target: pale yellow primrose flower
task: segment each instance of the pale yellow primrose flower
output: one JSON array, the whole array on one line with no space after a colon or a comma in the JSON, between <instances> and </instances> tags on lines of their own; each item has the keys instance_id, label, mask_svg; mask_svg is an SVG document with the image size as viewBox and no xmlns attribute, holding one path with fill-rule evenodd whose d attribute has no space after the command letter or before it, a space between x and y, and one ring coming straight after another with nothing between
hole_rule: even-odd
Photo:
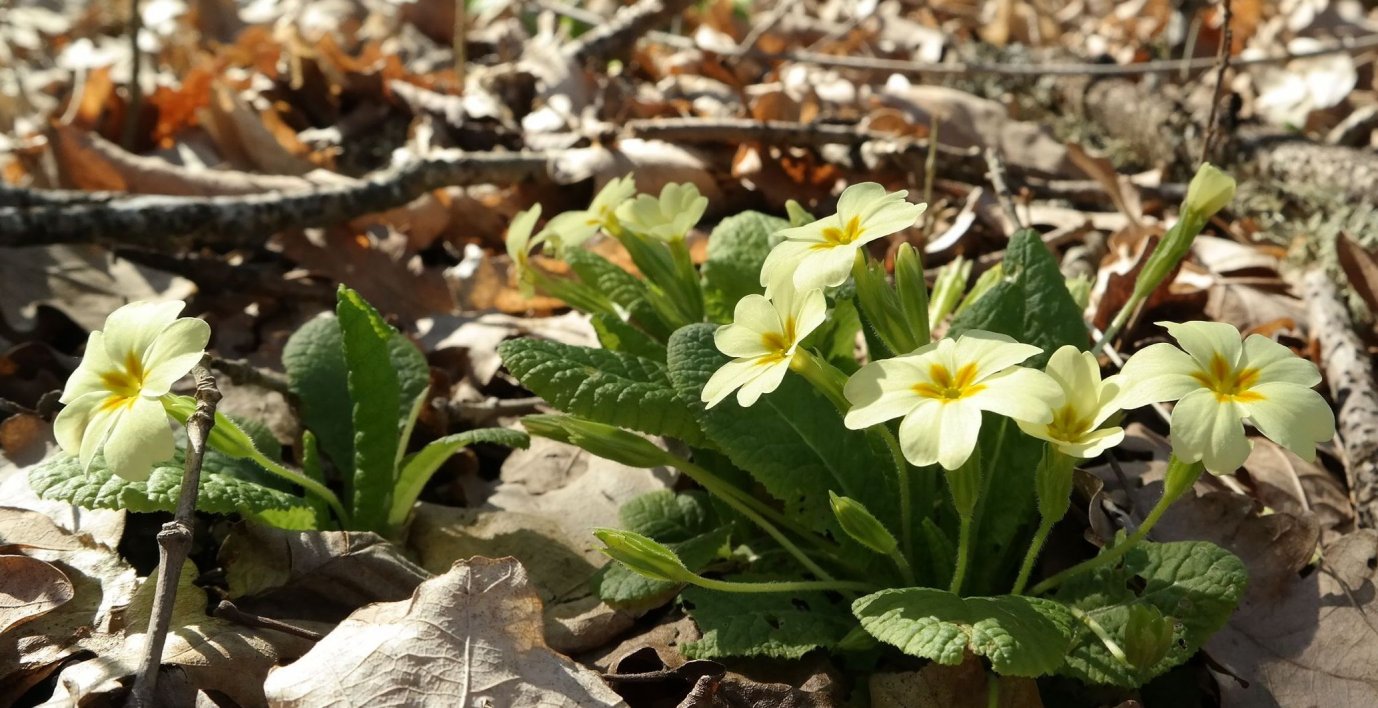
<instances>
[{"instance_id":1,"label":"pale yellow primrose flower","mask_svg":"<svg viewBox=\"0 0 1378 708\"><path fill-rule=\"evenodd\" d=\"M153 464L173 457L174 439L161 398L201 360L210 335L208 324L196 318L177 318L185 304L179 301L162 302L133 302L114 311L107 319L104 330L90 333L82 362L69 379L60 400L67 405L54 420L54 434L60 446L69 453L78 453L83 469L88 469L96 453L103 449L106 464L114 474L136 482L148 478Z\"/></svg>"},{"instance_id":2,"label":"pale yellow primrose flower","mask_svg":"<svg viewBox=\"0 0 1378 708\"><path fill-rule=\"evenodd\" d=\"M553 217L547 227L562 248L570 248L578 246L593 236L601 229L611 227L615 222L617 209L634 195L636 191L635 180L630 174L621 178L615 178L609 181L596 196L587 210L568 211Z\"/></svg>"},{"instance_id":3,"label":"pale yellow primrose flower","mask_svg":"<svg viewBox=\"0 0 1378 708\"><path fill-rule=\"evenodd\" d=\"M703 389L701 399L710 409L736 390L738 403L745 408L753 405L761 395L776 390L789 369L800 342L824 321L826 314L826 301L821 290L814 289L801 294L788 287L781 287L769 298L755 294L745 296L736 304L733 323L719 328L715 333L715 344L722 353L737 358L725 364L714 373Z\"/></svg>"},{"instance_id":4,"label":"pale yellow primrose flower","mask_svg":"<svg viewBox=\"0 0 1378 708\"><path fill-rule=\"evenodd\" d=\"M532 232L541 212L541 205L537 204L515 215L509 225L505 243L507 252L515 270L521 294L529 298L534 294L534 274L531 269L530 260L531 250L545 241L548 232L544 231L533 239Z\"/></svg>"},{"instance_id":5,"label":"pale yellow primrose flower","mask_svg":"<svg viewBox=\"0 0 1378 708\"><path fill-rule=\"evenodd\" d=\"M1016 421L1022 431L1033 437L1045 440L1070 457L1091 458L1120 443L1126 434L1121 427L1099 428L1103 423L1120 409L1118 401L1121 391L1121 378L1116 376L1103 380L1096 357L1071 345L1063 345L1051 357L1044 371L1061 387L1065 402L1053 411L1052 422L1038 423L1021 420Z\"/></svg>"},{"instance_id":6,"label":"pale yellow primrose flower","mask_svg":"<svg viewBox=\"0 0 1378 708\"><path fill-rule=\"evenodd\" d=\"M770 294L778 283L792 279L793 286L800 291L840 285L847 279L859 248L870 242L911 226L926 209L925 204L912 204L906 201L907 191L887 193L881 185L874 183L860 183L846 188L839 198L837 213L804 226L785 229L776 233L785 237L768 255L762 267L761 282Z\"/></svg>"},{"instance_id":7,"label":"pale yellow primrose flower","mask_svg":"<svg viewBox=\"0 0 1378 708\"><path fill-rule=\"evenodd\" d=\"M634 200L622 204L616 211L616 216L621 225L637 234L667 242L684 238L690 229L697 224L706 210L709 202L692 183L679 184L671 183L663 188L658 198L647 194L638 195Z\"/></svg>"},{"instance_id":8,"label":"pale yellow primrose flower","mask_svg":"<svg viewBox=\"0 0 1378 708\"><path fill-rule=\"evenodd\" d=\"M1052 411L1064 402L1060 386L1045 373L1015 365L1041 352L1040 347L1019 343L1004 335L972 329L956 339L944 339L924 346L910 354L867 364L849 379L843 390L852 407L845 417L846 428L861 429L903 416L899 431L900 445L907 460L916 467L937 463L948 470L956 470L969 458L977 443L983 410L1016 419L1048 424L1053 418Z\"/></svg>"},{"instance_id":9,"label":"pale yellow primrose flower","mask_svg":"<svg viewBox=\"0 0 1378 708\"><path fill-rule=\"evenodd\" d=\"M1264 435L1308 461L1315 460L1315 444L1331 439L1336 434L1333 413L1320 394L1311 388L1322 380L1315 364L1294 355L1289 349L1257 333L1242 342L1240 332L1230 324L1210 322L1161 323L1178 342L1181 349L1165 343L1151 345L1132 356L1121 370L1126 389L1119 403L1127 409L1158 402L1178 400L1171 417L1171 439L1174 455L1185 462L1202 461L1208 472L1228 475L1244 464L1252 447L1242 427L1246 418Z\"/></svg>"}]
</instances>

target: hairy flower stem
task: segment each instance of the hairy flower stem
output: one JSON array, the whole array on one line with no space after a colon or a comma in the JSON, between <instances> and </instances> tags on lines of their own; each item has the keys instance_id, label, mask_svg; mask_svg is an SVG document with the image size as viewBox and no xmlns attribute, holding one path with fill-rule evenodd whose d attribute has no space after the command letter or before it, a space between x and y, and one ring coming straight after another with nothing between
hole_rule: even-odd
<instances>
[{"instance_id":1,"label":"hairy flower stem","mask_svg":"<svg viewBox=\"0 0 1378 708\"><path fill-rule=\"evenodd\" d=\"M842 372L808 351L799 348L791 362L791 369L800 374L835 405L841 415L845 416L850 406L843 392L847 376ZM884 423L867 428L867 433L881 439L889 451L896 469L899 491L901 533L900 538L902 552L907 564L912 555L912 503L910 485L909 466L895 437Z\"/></svg>"},{"instance_id":2,"label":"hairy flower stem","mask_svg":"<svg viewBox=\"0 0 1378 708\"><path fill-rule=\"evenodd\" d=\"M1094 557L1061 572L1037 584L1031 589L1030 594L1043 594L1057 587L1073 577L1113 564L1129 552L1138 543L1144 539L1173 503L1192 487L1204 470L1202 462L1186 463L1173 456L1164 480L1164 494L1137 530L1123 541Z\"/></svg>"},{"instance_id":3,"label":"hairy flower stem","mask_svg":"<svg viewBox=\"0 0 1378 708\"><path fill-rule=\"evenodd\" d=\"M1063 518L1070 504L1070 494L1072 483L1072 472L1075 465L1075 459L1058 451L1055 446L1047 445L1036 475L1035 487L1038 497L1038 507L1040 515L1040 524L1028 548L1012 591L1015 596L1021 594L1026 587L1037 559L1053 527Z\"/></svg>"},{"instance_id":4,"label":"hairy flower stem","mask_svg":"<svg viewBox=\"0 0 1378 708\"><path fill-rule=\"evenodd\" d=\"M976 516L975 512L985 483L982 477L990 477L982 474L980 447L973 449L971 457L957 469L949 471L946 476L956 511L959 517L959 534L957 554L950 590L954 594L960 594L969 565L975 527Z\"/></svg>"},{"instance_id":5,"label":"hairy flower stem","mask_svg":"<svg viewBox=\"0 0 1378 708\"><path fill-rule=\"evenodd\" d=\"M271 460L258 451L254 454L248 458L269 472L283 479L300 486L325 501L332 509L341 523L347 523L350 518L349 514L342 504L337 495L322 483L309 477L302 473L288 468Z\"/></svg>"}]
</instances>

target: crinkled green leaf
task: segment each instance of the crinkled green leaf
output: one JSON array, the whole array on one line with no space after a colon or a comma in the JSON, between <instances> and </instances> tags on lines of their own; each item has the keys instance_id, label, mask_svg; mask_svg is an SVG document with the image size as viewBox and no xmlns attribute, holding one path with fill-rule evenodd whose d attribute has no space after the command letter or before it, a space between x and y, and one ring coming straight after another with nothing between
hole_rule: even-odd
<instances>
[{"instance_id":1,"label":"crinkled green leaf","mask_svg":"<svg viewBox=\"0 0 1378 708\"><path fill-rule=\"evenodd\" d=\"M649 335L616 317L605 313L596 313L590 317L590 322L602 346L606 349L624 353L659 362L663 362L667 356L664 344L654 339Z\"/></svg>"},{"instance_id":2,"label":"crinkled green leaf","mask_svg":"<svg viewBox=\"0 0 1378 708\"><path fill-rule=\"evenodd\" d=\"M398 370L393 367L390 342L393 332L377 312L354 291L340 287L337 312L342 333L348 372L348 387L353 406L354 444L354 473L349 491L352 523L357 529L384 532L391 504L395 471L401 445L399 423L404 405L410 410L411 401L404 399Z\"/></svg>"},{"instance_id":3,"label":"crinkled green leaf","mask_svg":"<svg viewBox=\"0 0 1378 708\"><path fill-rule=\"evenodd\" d=\"M664 544L683 541L714 529L719 522L716 512L711 505L706 494L699 492L676 493L668 490L658 490L632 498L618 510L624 528L649 537Z\"/></svg>"},{"instance_id":4,"label":"crinkled green leaf","mask_svg":"<svg viewBox=\"0 0 1378 708\"><path fill-rule=\"evenodd\" d=\"M506 367L529 389L562 411L598 422L652 434L677 438L691 444L701 442L703 437L690 409L672 386L664 366L658 362L623 353L529 338L506 341L498 348Z\"/></svg>"},{"instance_id":5,"label":"crinkled green leaf","mask_svg":"<svg viewBox=\"0 0 1378 708\"><path fill-rule=\"evenodd\" d=\"M581 248L566 250L564 258L582 282L608 297L613 302L625 310L631 320L661 341L668 337L670 330L649 302L648 284L602 256Z\"/></svg>"},{"instance_id":6,"label":"crinkled green leaf","mask_svg":"<svg viewBox=\"0 0 1378 708\"><path fill-rule=\"evenodd\" d=\"M1189 660L1211 635L1225 625L1247 587L1248 573L1241 559L1209 542L1199 542L1141 543L1128 553L1120 565L1078 577L1060 587L1055 598L1086 613L1122 646L1131 606L1141 602L1152 606L1176 624L1173 640L1165 657L1152 667L1132 667L1116 658L1085 623L1078 623L1071 649L1061 673L1089 682L1135 687Z\"/></svg>"},{"instance_id":7,"label":"crinkled green leaf","mask_svg":"<svg viewBox=\"0 0 1378 708\"><path fill-rule=\"evenodd\" d=\"M333 314L323 314L309 321L292 334L285 345L282 358L292 391L298 397L303 424L315 434L322 450L348 480L353 474L354 454L352 411L353 406L348 387L348 373L339 321Z\"/></svg>"},{"instance_id":8,"label":"crinkled green leaf","mask_svg":"<svg viewBox=\"0 0 1378 708\"><path fill-rule=\"evenodd\" d=\"M764 396L752 407L742 408L733 397L708 410L700 400L700 392L713 373L728 360L713 344L714 325L702 324L683 327L670 338L668 357L670 377L697 416L704 432L735 465L753 476L768 492L783 502L786 512L817 530L836 530L827 491L857 499L892 529L899 525L895 473L889 458L864 432L847 429L835 407L798 376L789 373L778 390Z\"/></svg>"},{"instance_id":9,"label":"crinkled green leaf","mask_svg":"<svg viewBox=\"0 0 1378 708\"><path fill-rule=\"evenodd\" d=\"M1058 669L1070 644L1074 619L1066 608L1050 600L1020 596L978 597L962 598L948 592L931 588L903 588L880 591L856 600L851 607L866 631L879 640L897 647L908 654L949 665L961 664L966 651L988 658L996 672L1002 675L1033 677L1049 674Z\"/></svg>"},{"instance_id":10,"label":"crinkled green leaf","mask_svg":"<svg viewBox=\"0 0 1378 708\"><path fill-rule=\"evenodd\" d=\"M67 502L89 509L125 509L136 512L175 511L183 475L184 453L180 447L172 459L155 465L148 480L135 482L114 475L106 466L102 455L97 454L88 471L84 472L76 456L60 455L52 457L34 466L29 473L30 485L41 498ZM251 515L272 510L285 511L308 508L303 498L241 478L243 466L257 467L252 463L227 457L209 449L204 457L197 508L202 512L220 514L241 513Z\"/></svg>"},{"instance_id":11,"label":"crinkled green leaf","mask_svg":"<svg viewBox=\"0 0 1378 708\"><path fill-rule=\"evenodd\" d=\"M707 257L702 267L706 302L711 319L718 322L730 322L735 304L746 295L763 291L759 281L761 267L771 247L771 234L789 226L789 221L758 212L748 211L722 220L709 236Z\"/></svg>"},{"instance_id":12,"label":"crinkled green leaf","mask_svg":"<svg viewBox=\"0 0 1378 708\"><path fill-rule=\"evenodd\" d=\"M836 601L826 594L816 592L794 593L730 593L690 587L681 594L683 604L702 632L701 640L683 645L682 652L690 658L761 656L784 659L797 659L813 649L835 647L856 625L844 602Z\"/></svg>"},{"instance_id":13,"label":"crinkled green leaf","mask_svg":"<svg viewBox=\"0 0 1378 708\"><path fill-rule=\"evenodd\" d=\"M1043 353L1025 362L1025 366L1042 368L1054 350L1067 343L1085 349L1089 343L1089 337L1082 313L1069 292L1055 257L1034 230L1023 230L1012 236L1004 261L1004 278L989 291L953 320L949 335L954 337L969 329L980 329L1005 334L1019 341L1041 347Z\"/></svg>"}]
</instances>

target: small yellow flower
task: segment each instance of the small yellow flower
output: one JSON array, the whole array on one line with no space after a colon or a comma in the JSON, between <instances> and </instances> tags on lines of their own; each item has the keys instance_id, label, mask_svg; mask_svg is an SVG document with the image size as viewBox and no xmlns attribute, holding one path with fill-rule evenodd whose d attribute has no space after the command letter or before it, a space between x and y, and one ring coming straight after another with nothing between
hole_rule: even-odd
<instances>
[{"instance_id":1,"label":"small yellow flower","mask_svg":"<svg viewBox=\"0 0 1378 708\"><path fill-rule=\"evenodd\" d=\"M840 195L837 213L804 226L784 229L777 234L786 238L768 254L762 268L761 283L770 293L780 282L790 282L799 291L840 285L846 280L859 249L868 243L911 226L927 207L906 202L907 191L887 193L881 185L874 183L861 183L849 187Z\"/></svg>"},{"instance_id":2,"label":"small yellow flower","mask_svg":"<svg viewBox=\"0 0 1378 708\"><path fill-rule=\"evenodd\" d=\"M1119 377L1111 377L1102 381L1099 365L1094 355L1070 345L1065 345L1054 352L1044 371L1061 387L1065 402L1053 411L1052 420L1046 424L1020 420L1017 424L1026 434L1047 441L1069 457L1091 458L1120 443L1125 436L1121 427L1099 428L1103 423L1120 409L1117 400L1121 391Z\"/></svg>"},{"instance_id":3,"label":"small yellow flower","mask_svg":"<svg viewBox=\"0 0 1378 708\"><path fill-rule=\"evenodd\" d=\"M1171 416L1171 439L1174 455L1185 462L1203 462L1206 469L1214 474L1230 474L1243 465L1252 447L1242 425L1247 419L1264 435L1308 461L1315 459L1315 444L1331 439L1336 431L1332 410L1313 388L1322 379L1315 365L1294 355L1289 349L1256 333L1242 342L1239 330L1228 324L1211 322L1161 323L1180 344L1181 349L1165 343L1151 345L1128 359L1121 374L1126 389L1119 404L1128 409L1157 402L1177 400Z\"/></svg>"},{"instance_id":4,"label":"small yellow flower","mask_svg":"<svg viewBox=\"0 0 1378 708\"><path fill-rule=\"evenodd\" d=\"M692 183L679 184L671 183L663 188L658 198L645 194L639 195L633 200L622 204L616 211L616 216L620 224L627 229L640 235L668 242L684 238L687 233L700 220L707 208L709 202Z\"/></svg>"},{"instance_id":5,"label":"small yellow flower","mask_svg":"<svg viewBox=\"0 0 1378 708\"><path fill-rule=\"evenodd\" d=\"M603 229L610 228L616 224L616 210L636 193L635 180L630 174L621 178L613 178L600 190L587 210L570 211L558 215L551 219L547 227L552 239L558 242L559 248L570 248L577 247Z\"/></svg>"},{"instance_id":6,"label":"small yellow flower","mask_svg":"<svg viewBox=\"0 0 1378 708\"><path fill-rule=\"evenodd\" d=\"M918 467L937 463L949 470L956 470L969 458L976 445L984 410L1016 419L1041 423L1052 422L1052 411L1063 403L1063 395L1058 384L1045 373L1016 365L1041 351L1038 347L1017 342L1004 335L972 329L956 339L944 339L924 346L910 354L867 364L849 379L843 392L852 407L844 419L849 429L861 429L903 416L899 431L900 445L908 462Z\"/></svg>"},{"instance_id":7,"label":"small yellow flower","mask_svg":"<svg viewBox=\"0 0 1378 708\"><path fill-rule=\"evenodd\" d=\"M816 289L800 294L786 287L778 289L770 298L755 294L744 297L736 305L733 323L719 328L715 334L715 344L722 353L737 358L725 364L714 373L703 389L701 398L710 409L736 390L738 403L744 407L752 406L761 395L776 390L789 369L800 342L824 321L826 314L826 301L821 290Z\"/></svg>"},{"instance_id":8,"label":"small yellow flower","mask_svg":"<svg viewBox=\"0 0 1378 708\"><path fill-rule=\"evenodd\" d=\"M534 294L534 274L531 269L530 258L532 249L540 245L546 240L547 232L542 232L533 239L532 232L541 212L541 206L537 204L515 215L510 223L506 238L506 249L515 270L521 294L529 298Z\"/></svg>"},{"instance_id":9,"label":"small yellow flower","mask_svg":"<svg viewBox=\"0 0 1378 708\"><path fill-rule=\"evenodd\" d=\"M170 391L172 384L187 374L202 357L211 332L206 322L193 318L177 318L185 303L173 302L134 302L117 309L108 317L104 330L90 333L82 361L67 383L60 401L67 404L54 421L54 435L65 452L78 454L83 468L87 469L97 452L103 451L106 464L117 476L136 481L147 479L153 464L171 458L175 448L167 414L160 399Z\"/></svg>"}]
</instances>

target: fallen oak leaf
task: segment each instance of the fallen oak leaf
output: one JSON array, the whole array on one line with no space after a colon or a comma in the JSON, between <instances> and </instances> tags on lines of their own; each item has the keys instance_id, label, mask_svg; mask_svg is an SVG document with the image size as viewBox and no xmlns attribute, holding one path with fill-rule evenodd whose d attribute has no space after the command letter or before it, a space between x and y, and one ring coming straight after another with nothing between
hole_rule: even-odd
<instances>
[{"instance_id":1,"label":"fallen oak leaf","mask_svg":"<svg viewBox=\"0 0 1378 708\"><path fill-rule=\"evenodd\" d=\"M61 570L45 561L21 555L0 555L0 635L18 625L42 616L71 600L74 596L74 587Z\"/></svg>"},{"instance_id":2,"label":"fallen oak leaf","mask_svg":"<svg viewBox=\"0 0 1378 708\"><path fill-rule=\"evenodd\" d=\"M546 647L542 629L541 604L521 565L513 559L474 558L455 563L447 573L420 584L410 600L372 605L355 612L297 662L270 672L264 688L271 705L285 707L337 703L377 706L398 706L440 701L461 705L621 706L626 704L595 673Z\"/></svg>"}]
</instances>

